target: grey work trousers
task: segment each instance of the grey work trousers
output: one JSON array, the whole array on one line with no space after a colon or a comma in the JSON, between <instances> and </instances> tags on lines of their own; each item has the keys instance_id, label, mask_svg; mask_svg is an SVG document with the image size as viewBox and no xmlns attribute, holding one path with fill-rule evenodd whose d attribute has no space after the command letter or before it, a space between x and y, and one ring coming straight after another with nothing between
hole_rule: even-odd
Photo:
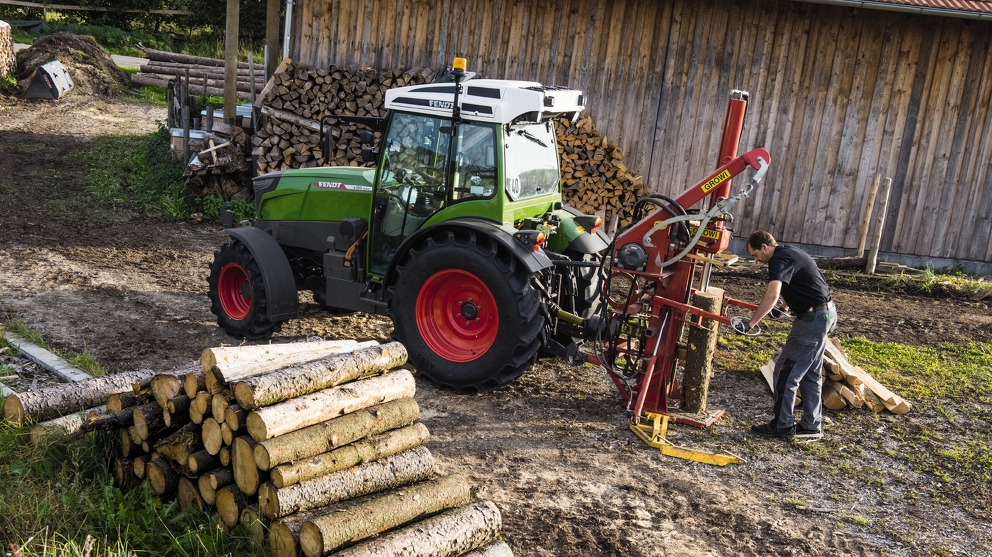
<instances>
[{"instance_id":1,"label":"grey work trousers","mask_svg":"<svg viewBox=\"0 0 992 557\"><path fill-rule=\"evenodd\" d=\"M834 327L837 321L836 307L830 302L825 310L811 311L796 317L784 347L776 362L773 378L775 389L774 416L773 423L776 427L784 429L794 427L794 413L797 391L802 392L803 413L798 426L808 430L820 430L822 423L822 362L828 335Z\"/></svg>"}]
</instances>

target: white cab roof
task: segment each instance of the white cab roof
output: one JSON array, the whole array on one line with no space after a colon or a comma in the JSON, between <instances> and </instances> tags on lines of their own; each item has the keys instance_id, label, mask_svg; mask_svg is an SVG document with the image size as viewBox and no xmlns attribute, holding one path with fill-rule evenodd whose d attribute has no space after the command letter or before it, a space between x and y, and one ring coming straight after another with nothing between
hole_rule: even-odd
<instances>
[{"instance_id":1,"label":"white cab roof","mask_svg":"<svg viewBox=\"0 0 992 557\"><path fill-rule=\"evenodd\" d=\"M459 95L461 117L466 120L498 123L525 122L539 122L566 114L577 113L584 109L584 99L581 91L555 87L546 87L537 82L501 80L473 79L462 82L462 91ZM437 83L390 89L385 93L385 105L387 109L450 117L452 113L454 93L454 83Z\"/></svg>"}]
</instances>

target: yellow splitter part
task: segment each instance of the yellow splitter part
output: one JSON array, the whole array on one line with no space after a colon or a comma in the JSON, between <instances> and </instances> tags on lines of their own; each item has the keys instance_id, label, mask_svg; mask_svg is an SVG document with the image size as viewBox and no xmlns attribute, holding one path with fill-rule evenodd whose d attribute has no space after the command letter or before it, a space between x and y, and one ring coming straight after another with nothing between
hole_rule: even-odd
<instances>
[{"instance_id":1,"label":"yellow splitter part","mask_svg":"<svg viewBox=\"0 0 992 557\"><path fill-rule=\"evenodd\" d=\"M651 447L660 449L661 453L667 456L721 466L743 463L743 459L734 455L722 454L678 447L666 439L669 416L649 412L645 414L649 423L642 423L638 417L632 417L630 429Z\"/></svg>"}]
</instances>

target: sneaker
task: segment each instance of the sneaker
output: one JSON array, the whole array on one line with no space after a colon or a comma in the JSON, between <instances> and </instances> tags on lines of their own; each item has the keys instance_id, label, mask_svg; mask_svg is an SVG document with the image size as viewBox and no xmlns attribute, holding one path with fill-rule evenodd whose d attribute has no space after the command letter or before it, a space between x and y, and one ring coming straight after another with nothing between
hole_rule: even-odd
<instances>
[{"instance_id":1,"label":"sneaker","mask_svg":"<svg viewBox=\"0 0 992 557\"><path fill-rule=\"evenodd\" d=\"M803 439L807 440L820 439L824 436L820 429L807 429L801 426L797 426L795 429L795 438Z\"/></svg>"},{"instance_id":2,"label":"sneaker","mask_svg":"<svg viewBox=\"0 0 992 557\"><path fill-rule=\"evenodd\" d=\"M754 425L750 428L752 433L765 437L786 438L790 438L794 437L794 427L784 428L779 428L768 423L766 424Z\"/></svg>"}]
</instances>

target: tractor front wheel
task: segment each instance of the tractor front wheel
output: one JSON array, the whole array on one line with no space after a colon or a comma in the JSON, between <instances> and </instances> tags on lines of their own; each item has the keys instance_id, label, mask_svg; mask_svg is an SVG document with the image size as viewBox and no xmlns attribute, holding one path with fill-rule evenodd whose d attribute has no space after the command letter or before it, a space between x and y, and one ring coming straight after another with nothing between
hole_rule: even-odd
<instances>
[{"instance_id":1,"label":"tractor front wheel","mask_svg":"<svg viewBox=\"0 0 992 557\"><path fill-rule=\"evenodd\" d=\"M404 344L418 372L436 384L462 392L490 391L516 379L536 361L538 350L544 341L545 314L541 310L541 296L530 282L531 274L512 254L488 236L469 230L444 230L429 237L405 254L398 267L396 279L389 290L391 299L390 315L394 323L394 336Z\"/></svg>"},{"instance_id":2,"label":"tractor front wheel","mask_svg":"<svg viewBox=\"0 0 992 557\"><path fill-rule=\"evenodd\" d=\"M279 323L269 322L266 312L266 294L259 266L246 246L238 240L233 240L215 251L208 278L209 290L208 295L211 301L211 312L217 316L218 324L231 335L251 340L260 339L269 336Z\"/></svg>"}]
</instances>

